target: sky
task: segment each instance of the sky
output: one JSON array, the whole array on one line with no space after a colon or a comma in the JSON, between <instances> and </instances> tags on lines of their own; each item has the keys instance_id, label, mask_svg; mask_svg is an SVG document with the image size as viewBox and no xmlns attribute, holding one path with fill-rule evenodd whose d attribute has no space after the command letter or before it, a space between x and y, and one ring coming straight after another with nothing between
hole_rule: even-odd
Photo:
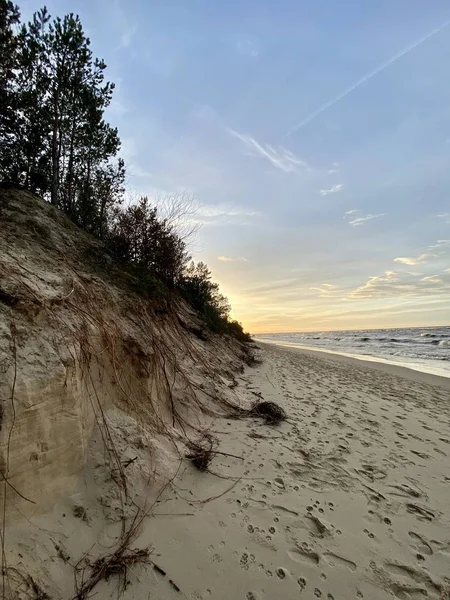
<instances>
[{"instance_id":1,"label":"sky","mask_svg":"<svg viewBox=\"0 0 450 600\"><path fill-rule=\"evenodd\" d=\"M450 324L450 8L448 0L381 0L365 2L358 0L226 0L49 0L46 5L53 16L77 12L91 40L94 54L106 59L108 78L116 83L114 99L108 110L109 121L118 127L122 142L122 154L128 166L127 187L131 197L142 193L152 198L184 192L195 197L200 207L192 220L202 225L193 247L194 259L205 261L233 306L233 315L251 333L443 325ZM17 0L25 19L42 5L34 0Z\"/></svg>"}]
</instances>

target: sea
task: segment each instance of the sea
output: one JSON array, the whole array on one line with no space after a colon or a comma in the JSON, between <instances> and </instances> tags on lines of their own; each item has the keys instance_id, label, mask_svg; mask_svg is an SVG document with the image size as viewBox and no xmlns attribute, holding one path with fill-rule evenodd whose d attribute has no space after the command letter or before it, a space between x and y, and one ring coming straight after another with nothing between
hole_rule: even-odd
<instances>
[{"instance_id":1,"label":"sea","mask_svg":"<svg viewBox=\"0 0 450 600\"><path fill-rule=\"evenodd\" d=\"M361 359L387 363L410 368L415 370L442 376L450 377L450 326L438 327L334 331L300 332L268 334L258 334L254 339L277 344L330 352Z\"/></svg>"}]
</instances>

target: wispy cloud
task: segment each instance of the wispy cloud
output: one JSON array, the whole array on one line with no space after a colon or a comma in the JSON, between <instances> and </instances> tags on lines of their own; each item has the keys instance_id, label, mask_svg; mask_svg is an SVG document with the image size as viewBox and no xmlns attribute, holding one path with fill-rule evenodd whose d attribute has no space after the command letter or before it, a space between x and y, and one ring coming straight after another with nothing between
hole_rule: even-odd
<instances>
[{"instance_id":1,"label":"wispy cloud","mask_svg":"<svg viewBox=\"0 0 450 600\"><path fill-rule=\"evenodd\" d=\"M438 240L433 244L428 246L427 251L415 257L414 256L408 257L398 257L394 258L394 262L412 266L428 263L432 259L438 258L445 254L448 249L450 249L450 240Z\"/></svg>"},{"instance_id":2,"label":"wispy cloud","mask_svg":"<svg viewBox=\"0 0 450 600\"><path fill-rule=\"evenodd\" d=\"M328 169L328 174L330 174L331 175L336 173L339 172L339 163L337 162L333 162L331 168Z\"/></svg>"},{"instance_id":3,"label":"wispy cloud","mask_svg":"<svg viewBox=\"0 0 450 600\"><path fill-rule=\"evenodd\" d=\"M323 297L327 297L338 294L339 292L339 288L337 285L333 284L323 283L324 284L320 284L316 287L311 287L310 290L317 291L319 292L319 296Z\"/></svg>"},{"instance_id":4,"label":"wispy cloud","mask_svg":"<svg viewBox=\"0 0 450 600\"><path fill-rule=\"evenodd\" d=\"M340 192L343 188L343 184L336 184L331 187L332 188L326 189L322 189L320 190L320 194L323 196L327 196L327 195L336 193Z\"/></svg>"},{"instance_id":5,"label":"wispy cloud","mask_svg":"<svg viewBox=\"0 0 450 600\"><path fill-rule=\"evenodd\" d=\"M136 25L132 25L123 30L123 31L120 38L119 49L123 49L128 48L131 44L133 40L138 29Z\"/></svg>"},{"instance_id":6,"label":"wispy cloud","mask_svg":"<svg viewBox=\"0 0 450 600\"><path fill-rule=\"evenodd\" d=\"M220 226L232 224L235 225L244 225L255 224L256 219L262 214L258 211L244 208L223 203L214 205L204 205L200 206L191 220L191 223L207 226Z\"/></svg>"},{"instance_id":7,"label":"wispy cloud","mask_svg":"<svg viewBox=\"0 0 450 600\"><path fill-rule=\"evenodd\" d=\"M261 157L268 161L274 167L288 173L310 170L307 163L282 146L276 148L268 144L261 145L256 139L249 135L239 133L231 129L228 129L229 134L238 139L249 149L251 150L253 154Z\"/></svg>"},{"instance_id":8,"label":"wispy cloud","mask_svg":"<svg viewBox=\"0 0 450 600\"><path fill-rule=\"evenodd\" d=\"M256 42L249 39L243 39L236 42L236 47L239 53L249 57L256 58L259 54L259 48Z\"/></svg>"},{"instance_id":9,"label":"wispy cloud","mask_svg":"<svg viewBox=\"0 0 450 600\"><path fill-rule=\"evenodd\" d=\"M227 217L244 216L255 216L259 214L259 212L226 204L217 204L215 205L203 205L198 209L197 213L199 216L212 217L229 216Z\"/></svg>"},{"instance_id":10,"label":"wispy cloud","mask_svg":"<svg viewBox=\"0 0 450 600\"><path fill-rule=\"evenodd\" d=\"M343 99L356 89L391 65L404 56L447 27L450 23L450 20L444 23L408 46L371 71L367 73L348 88L326 103L311 113L286 133L283 139L291 135L312 121L327 110Z\"/></svg>"},{"instance_id":11,"label":"wispy cloud","mask_svg":"<svg viewBox=\"0 0 450 600\"><path fill-rule=\"evenodd\" d=\"M373 214L363 214L361 210L353 209L346 212L344 216L344 219L348 220L348 224L354 227L359 226L368 221L380 217L385 216L385 213Z\"/></svg>"},{"instance_id":12,"label":"wispy cloud","mask_svg":"<svg viewBox=\"0 0 450 600\"><path fill-rule=\"evenodd\" d=\"M217 259L222 262L249 262L249 259L248 259L244 257L239 257L235 258L227 256L218 256Z\"/></svg>"},{"instance_id":13,"label":"wispy cloud","mask_svg":"<svg viewBox=\"0 0 450 600\"><path fill-rule=\"evenodd\" d=\"M444 252L447 248L450 249L450 242L449 238L444 240L439 240L434 244L429 246L429 249L436 250L444 250Z\"/></svg>"},{"instance_id":14,"label":"wispy cloud","mask_svg":"<svg viewBox=\"0 0 450 600\"><path fill-rule=\"evenodd\" d=\"M444 220L445 223L449 223L450 225L450 213L442 213L437 215L438 218Z\"/></svg>"},{"instance_id":15,"label":"wispy cloud","mask_svg":"<svg viewBox=\"0 0 450 600\"><path fill-rule=\"evenodd\" d=\"M370 277L366 283L352 291L348 297L351 299L360 299L393 298L429 296L429 294L438 295L448 295L450 291L450 269L446 269L441 273L423 277L416 273L400 273L392 271L386 271L383 275Z\"/></svg>"},{"instance_id":16,"label":"wispy cloud","mask_svg":"<svg viewBox=\"0 0 450 600\"><path fill-rule=\"evenodd\" d=\"M394 258L394 262L396 262L412 266L425 263L431 258L437 256L432 254L425 253L415 257L398 257Z\"/></svg>"},{"instance_id":17,"label":"wispy cloud","mask_svg":"<svg viewBox=\"0 0 450 600\"><path fill-rule=\"evenodd\" d=\"M107 110L108 110L109 114L111 114L115 116L121 117L127 113L129 112L129 110L123 103L118 100L113 99L110 104Z\"/></svg>"}]
</instances>

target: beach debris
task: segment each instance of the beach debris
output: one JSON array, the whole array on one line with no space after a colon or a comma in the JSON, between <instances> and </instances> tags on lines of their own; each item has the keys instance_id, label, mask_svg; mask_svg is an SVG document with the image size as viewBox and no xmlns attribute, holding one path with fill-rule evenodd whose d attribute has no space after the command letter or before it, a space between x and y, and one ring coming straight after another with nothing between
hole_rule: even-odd
<instances>
[{"instance_id":1,"label":"beach debris","mask_svg":"<svg viewBox=\"0 0 450 600\"><path fill-rule=\"evenodd\" d=\"M114 553L99 558L92 562L88 563L85 569L88 568L90 572L89 578L85 579L74 600L85 600L96 585L102 580L108 581L110 577L117 575L120 579L119 594L124 592L128 584L128 570L132 567L138 564L151 564L149 548L137 549L133 549L127 548L126 544L128 540L125 540Z\"/></svg>"},{"instance_id":2,"label":"beach debris","mask_svg":"<svg viewBox=\"0 0 450 600\"><path fill-rule=\"evenodd\" d=\"M167 575L166 571L159 566L155 563L153 562L152 564L155 571L159 573L164 577L168 576ZM171 579L169 577L168 581L170 585L175 591L180 592L181 592L181 590L177 584Z\"/></svg>"},{"instance_id":3,"label":"beach debris","mask_svg":"<svg viewBox=\"0 0 450 600\"><path fill-rule=\"evenodd\" d=\"M186 456L199 471L206 471L215 453L214 450L214 439L209 435L205 435L200 442L189 442L188 445L189 452Z\"/></svg>"},{"instance_id":4,"label":"beach debris","mask_svg":"<svg viewBox=\"0 0 450 600\"><path fill-rule=\"evenodd\" d=\"M82 520L87 523L91 522L84 507L80 505L77 505L73 507L73 516Z\"/></svg>"},{"instance_id":5,"label":"beach debris","mask_svg":"<svg viewBox=\"0 0 450 600\"><path fill-rule=\"evenodd\" d=\"M7 580L7 586L2 587L2 597L7 598L19 598L17 594L20 589L20 598L26 598L29 600L51 600L50 596L44 589L40 583L29 574L15 567L9 566L4 567L5 584ZM12 596L11 584L15 585L15 591L14 596ZM9 593L6 592L8 588Z\"/></svg>"},{"instance_id":6,"label":"beach debris","mask_svg":"<svg viewBox=\"0 0 450 600\"><path fill-rule=\"evenodd\" d=\"M207 433L200 441L192 442L192 441L187 444L189 452L185 457L190 460L199 471L207 471L210 463L215 455L219 455L237 459L244 460L242 456L224 452L215 449L215 445L216 441Z\"/></svg>"},{"instance_id":7,"label":"beach debris","mask_svg":"<svg viewBox=\"0 0 450 600\"><path fill-rule=\"evenodd\" d=\"M249 411L249 415L261 418L269 425L276 425L284 421L287 417L285 410L275 402L268 401L256 402Z\"/></svg>"}]
</instances>

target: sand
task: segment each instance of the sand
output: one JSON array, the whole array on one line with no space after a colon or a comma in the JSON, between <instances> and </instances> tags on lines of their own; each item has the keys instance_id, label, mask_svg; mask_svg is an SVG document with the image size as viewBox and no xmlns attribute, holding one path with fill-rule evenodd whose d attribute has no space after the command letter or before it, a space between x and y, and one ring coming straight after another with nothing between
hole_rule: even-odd
<instances>
[{"instance_id":1,"label":"sand","mask_svg":"<svg viewBox=\"0 0 450 600\"><path fill-rule=\"evenodd\" d=\"M287 412L288 420L275 428L252 419L204 418L203 426L216 437L220 453L214 457L207 472L199 472L190 461L175 454L168 438L147 440L137 421L117 407L108 409L107 416L117 452L126 466L133 503L128 507L121 506L116 484L105 466L104 447L98 433L91 439L88 461L74 492L55 502L51 510L8 524L7 535L9 578L23 590L16 598L28 600L37 596L19 573L29 574L46 589L51 600L74 599L74 566L78 564L78 584L83 575L83 557L107 554L114 549L122 527L121 513L134 514L134 506L150 506L138 537L132 540L131 548L150 548L152 565L136 564L127 570L124 600L277 600L281 599L374 600L396 598L401 600L450 599L450 426L450 380L398 367L366 362L330 354L260 344L262 363L245 370L229 387L243 403L261 399L278 402ZM114 574L96 585L92 593L96 600L118 598L120 579ZM158 496L158 485L166 481L163 474L177 474ZM157 454L162 469L156 479L152 464Z\"/></svg>"},{"instance_id":2,"label":"sand","mask_svg":"<svg viewBox=\"0 0 450 600\"><path fill-rule=\"evenodd\" d=\"M241 389L255 398L277 401L288 411L289 420L276 428L250 421L216 420L212 427L220 443L220 450L240 456L242 460L218 455L209 466L212 473L199 473L186 461L174 485L164 493L141 539L153 545L156 562L168 575L154 571L151 580L145 567L137 567L126 596L140 599L145 588L152 598L235 599L255 600L260 599L323 598L329 600L397 598L401 599L446 598L450 584L450 427L450 380L387 365L379 365L332 355L260 344L264 363L248 370L238 379ZM177 592L169 582L170 578L181 591Z\"/></svg>"}]
</instances>

